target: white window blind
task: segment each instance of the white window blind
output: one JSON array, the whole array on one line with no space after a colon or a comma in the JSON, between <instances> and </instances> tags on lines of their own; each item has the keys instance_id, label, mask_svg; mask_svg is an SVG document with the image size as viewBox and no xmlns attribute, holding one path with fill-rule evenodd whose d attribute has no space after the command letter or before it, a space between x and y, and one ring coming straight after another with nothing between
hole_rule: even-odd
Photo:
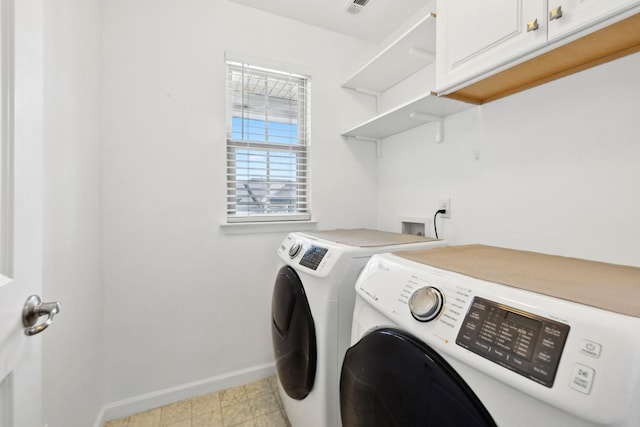
<instances>
[{"instance_id":1,"label":"white window blind","mask_svg":"<svg viewBox=\"0 0 640 427\"><path fill-rule=\"evenodd\" d=\"M310 216L308 192L309 183L308 164L309 126L309 79L305 76L272 70L237 62L227 61L227 86L228 108L227 143L227 218L228 222L253 221L307 220Z\"/></svg>"}]
</instances>

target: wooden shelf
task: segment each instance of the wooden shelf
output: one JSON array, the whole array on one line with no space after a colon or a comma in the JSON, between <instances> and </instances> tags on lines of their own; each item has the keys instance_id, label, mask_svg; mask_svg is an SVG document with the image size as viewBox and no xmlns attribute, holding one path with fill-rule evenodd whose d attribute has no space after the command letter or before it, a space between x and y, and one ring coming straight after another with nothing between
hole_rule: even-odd
<instances>
[{"instance_id":1,"label":"wooden shelf","mask_svg":"<svg viewBox=\"0 0 640 427\"><path fill-rule=\"evenodd\" d=\"M472 107L473 105L450 99L438 97L433 93L427 93L393 109L383 113L365 122L346 131L341 134L341 136L366 138L374 140L385 138L410 129L423 125L427 123L440 121L445 117Z\"/></svg>"},{"instance_id":2,"label":"wooden shelf","mask_svg":"<svg viewBox=\"0 0 640 427\"><path fill-rule=\"evenodd\" d=\"M345 82L341 87L353 89L365 89L376 92L383 92L404 79L432 63L435 59L435 41L436 21L435 14L431 13L421 20L366 64Z\"/></svg>"}]
</instances>

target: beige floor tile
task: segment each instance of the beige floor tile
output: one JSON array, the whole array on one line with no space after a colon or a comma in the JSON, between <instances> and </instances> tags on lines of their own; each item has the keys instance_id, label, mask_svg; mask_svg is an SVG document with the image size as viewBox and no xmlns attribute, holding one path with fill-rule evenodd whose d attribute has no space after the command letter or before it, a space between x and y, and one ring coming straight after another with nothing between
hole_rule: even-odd
<instances>
[{"instance_id":1,"label":"beige floor tile","mask_svg":"<svg viewBox=\"0 0 640 427\"><path fill-rule=\"evenodd\" d=\"M266 379L268 380L271 387L274 391L278 391L278 379L276 375L269 377Z\"/></svg>"},{"instance_id":2,"label":"beige floor tile","mask_svg":"<svg viewBox=\"0 0 640 427\"><path fill-rule=\"evenodd\" d=\"M263 415L241 424L233 427L290 427L290 425L284 417L280 411L272 413Z\"/></svg>"},{"instance_id":3,"label":"beige floor tile","mask_svg":"<svg viewBox=\"0 0 640 427\"><path fill-rule=\"evenodd\" d=\"M224 427L221 411L214 411L212 412L204 413L197 415L192 418L192 427Z\"/></svg>"},{"instance_id":4,"label":"beige floor tile","mask_svg":"<svg viewBox=\"0 0 640 427\"><path fill-rule=\"evenodd\" d=\"M269 392L271 393L258 396L250 400L250 406L254 416L260 416L271 413L280 411L280 407L273 392Z\"/></svg>"},{"instance_id":5,"label":"beige floor tile","mask_svg":"<svg viewBox=\"0 0 640 427\"><path fill-rule=\"evenodd\" d=\"M247 397L246 391L244 386L240 386L220 391L220 402L222 407L236 404L242 402L246 401Z\"/></svg>"},{"instance_id":6,"label":"beige floor tile","mask_svg":"<svg viewBox=\"0 0 640 427\"><path fill-rule=\"evenodd\" d=\"M188 419L187 419L168 424L167 425L166 427L192 427L192 423L190 418Z\"/></svg>"},{"instance_id":7,"label":"beige floor tile","mask_svg":"<svg viewBox=\"0 0 640 427\"><path fill-rule=\"evenodd\" d=\"M122 418L124 419L119 419L110 421L105 423L103 427L128 427L129 425L129 419L127 418Z\"/></svg>"},{"instance_id":8,"label":"beige floor tile","mask_svg":"<svg viewBox=\"0 0 640 427\"><path fill-rule=\"evenodd\" d=\"M279 406L281 410L284 410L284 406L282 400L278 383L279 385L277 376L272 376L268 378L269 383L273 391Z\"/></svg>"},{"instance_id":9,"label":"beige floor tile","mask_svg":"<svg viewBox=\"0 0 640 427\"><path fill-rule=\"evenodd\" d=\"M253 412L251 406L245 401L234 405L226 406L222 408L222 416L225 427L233 426L247 422L254 418Z\"/></svg>"},{"instance_id":10,"label":"beige floor tile","mask_svg":"<svg viewBox=\"0 0 640 427\"><path fill-rule=\"evenodd\" d=\"M284 412L278 390L277 377L273 376L256 382L183 401L133 415L128 418L109 421L103 427L291 427Z\"/></svg>"},{"instance_id":11,"label":"beige floor tile","mask_svg":"<svg viewBox=\"0 0 640 427\"><path fill-rule=\"evenodd\" d=\"M284 410L284 402L283 404L282 398L280 394L276 392L274 394L276 398L277 403L281 410Z\"/></svg>"},{"instance_id":12,"label":"beige floor tile","mask_svg":"<svg viewBox=\"0 0 640 427\"><path fill-rule=\"evenodd\" d=\"M129 423L127 427L159 427L161 419L161 408L157 408L152 410L132 415L129 419Z\"/></svg>"},{"instance_id":13,"label":"beige floor tile","mask_svg":"<svg viewBox=\"0 0 640 427\"><path fill-rule=\"evenodd\" d=\"M272 413L266 414L259 417L254 420L254 427L290 427L289 423L280 411L277 411Z\"/></svg>"},{"instance_id":14,"label":"beige floor tile","mask_svg":"<svg viewBox=\"0 0 640 427\"><path fill-rule=\"evenodd\" d=\"M221 407L220 402L220 393L213 393L197 397L191 400L192 404L192 417L197 415L214 411L220 411Z\"/></svg>"},{"instance_id":15,"label":"beige floor tile","mask_svg":"<svg viewBox=\"0 0 640 427\"><path fill-rule=\"evenodd\" d=\"M191 400L186 400L167 405L161 408L162 412L160 427L169 426L178 422L178 421L189 420L191 419L192 413Z\"/></svg>"},{"instance_id":16,"label":"beige floor tile","mask_svg":"<svg viewBox=\"0 0 640 427\"><path fill-rule=\"evenodd\" d=\"M264 379L250 384L245 385L245 388L248 398L251 399L257 396L272 393L272 389L268 379Z\"/></svg>"},{"instance_id":17,"label":"beige floor tile","mask_svg":"<svg viewBox=\"0 0 640 427\"><path fill-rule=\"evenodd\" d=\"M287 427L292 427L288 419L284 410L281 410L281 415L285 421Z\"/></svg>"},{"instance_id":18,"label":"beige floor tile","mask_svg":"<svg viewBox=\"0 0 640 427\"><path fill-rule=\"evenodd\" d=\"M276 398L277 401L280 407L282 408L283 406L281 395L279 390L275 390L273 393Z\"/></svg>"}]
</instances>

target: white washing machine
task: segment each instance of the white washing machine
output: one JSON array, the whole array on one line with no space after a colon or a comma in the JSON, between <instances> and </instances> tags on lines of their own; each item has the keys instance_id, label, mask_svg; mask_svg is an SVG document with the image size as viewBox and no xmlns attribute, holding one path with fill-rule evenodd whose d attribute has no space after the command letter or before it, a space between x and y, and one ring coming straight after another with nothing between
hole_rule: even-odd
<instances>
[{"instance_id":1,"label":"white washing machine","mask_svg":"<svg viewBox=\"0 0 640 427\"><path fill-rule=\"evenodd\" d=\"M345 355L340 384L342 421L344 426L472 426L531 427L640 426L640 268L629 267L478 245L468 245L372 256L356 283L357 297L353 316L352 345Z\"/></svg>"},{"instance_id":2,"label":"white washing machine","mask_svg":"<svg viewBox=\"0 0 640 427\"><path fill-rule=\"evenodd\" d=\"M280 390L287 415L293 427L332 427L340 425L339 408L339 377L343 356L350 343L351 327L355 296L354 286L359 273L373 254L392 251L442 246L447 242L424 237L362 229L350 230L336 230L289 234L282 243L278 251L282 264L275 281L272 300L272 339Z\"/></svg>"}]
</instances>

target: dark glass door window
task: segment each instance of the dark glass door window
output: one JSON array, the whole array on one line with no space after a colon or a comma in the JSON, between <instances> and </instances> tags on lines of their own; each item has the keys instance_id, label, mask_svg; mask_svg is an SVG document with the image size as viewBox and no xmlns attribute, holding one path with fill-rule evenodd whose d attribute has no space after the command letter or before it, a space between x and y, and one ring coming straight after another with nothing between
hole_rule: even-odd
<instances>
[{"instance_id":1,"label":"dark glass door window","mask_svg":"<svg viewBox=\"0 0 640 427\"><path fill-rule=\"evenodd\" d=\"M284 390L291 398L299 400L304 399L309 393L313 387L315 377L317 354L315 327L308 301L301 281L294 269L288 266L284 266L279 271L275 282L272 299L272 342L278 377Z\"/></svg>"},{"instance_id":2,"label":"dark glass door window","mask_svg":"<svg viewBox=\"0 0 640 427\"><path fill-rule=\"evenodd\" d=\"M342 368L340 386L341 415L343 427L367 426L373 427L496 427L495 422L475 394L449 364L430 347L407 333L392 328L384 328L369 333L347 351Z\"/></svg>"}]
</instances>

